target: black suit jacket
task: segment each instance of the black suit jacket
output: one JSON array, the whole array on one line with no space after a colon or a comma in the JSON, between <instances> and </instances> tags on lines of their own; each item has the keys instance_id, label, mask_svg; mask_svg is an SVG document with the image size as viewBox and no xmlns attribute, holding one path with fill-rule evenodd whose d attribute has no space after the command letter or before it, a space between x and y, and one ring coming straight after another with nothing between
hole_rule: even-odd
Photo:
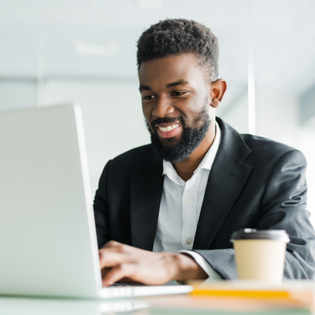
<instances>
[{"instance_id":1,"label":"black suit jacket","mask_svg":"<svg viewBox=\"0 0 315 315\"><path fill-rule=\"evenodd\" d=\"M309 220L309 212L305 210L307 186L305 177L306 161L302 153L290 147L267 139L247 134L241 135L226 123L217 118L222 133L220 145L209 176L193 246L193 250L201 254L216 271L225 279L237 279L233 248L230 238L233 231L244 228L269 229L285 229L291 240L287 247L284 278L315 278L315 232ZM108 162L101 176L98 189L95 196L94 205L98 243L101 248L108 240L114 240L147 250L152 250L158 220L159 208L163 186L162 163L154 158L150 144L127 152Z\"/></svg>"}]
</instances>

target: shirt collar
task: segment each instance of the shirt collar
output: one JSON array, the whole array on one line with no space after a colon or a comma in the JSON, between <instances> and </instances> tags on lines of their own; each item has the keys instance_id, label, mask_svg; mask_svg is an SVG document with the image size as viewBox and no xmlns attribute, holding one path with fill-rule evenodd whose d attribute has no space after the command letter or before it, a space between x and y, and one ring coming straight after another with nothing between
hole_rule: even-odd
<instances>
[{"instance_id":1,"label":"shirt collar","mask_svg":"<svg viewBox=\"0 0 315 315\"><path fill-rule=\"evenodd\" d=\"M194 172L194 175L199 172L200 169L204 169L210 171L213 163L220 144L221 136L221 131L219 126L217 122L215 124L215 129L216 131L214 140L208 151L201 162L198 167ZM163 160L163 175L167 175L170 179L176 182L178 182L180 178L179 177L171 162Z\"/></svg>"}]
</instances>

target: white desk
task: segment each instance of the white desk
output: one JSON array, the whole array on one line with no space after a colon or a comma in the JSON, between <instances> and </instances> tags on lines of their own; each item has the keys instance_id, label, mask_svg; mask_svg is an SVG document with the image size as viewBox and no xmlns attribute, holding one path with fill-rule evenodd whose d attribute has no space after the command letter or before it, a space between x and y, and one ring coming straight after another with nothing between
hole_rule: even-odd
<instances>
[{"instance_id":1,"label":"white desk","mask_svg":"<svg viewBox=\"0 0 315 315\"><path fill-rule=\"evenodd\" d=\"M156 297L132 299L98 300L78 300L56 299L19 298L11 297L0 297L0 314L7 315L108 315L120 314L147 315L170 315L174 314L179 315L194 314L192 315L205 314L222 315L235 314L242 315L246 314L273 315L310 315L311 311L297 305L285 305L277 303L266 303L264 300L259 302L251 300L229 299L225 298L178 296L167 296L165 297Z\"/></svg>"}]
</instances>

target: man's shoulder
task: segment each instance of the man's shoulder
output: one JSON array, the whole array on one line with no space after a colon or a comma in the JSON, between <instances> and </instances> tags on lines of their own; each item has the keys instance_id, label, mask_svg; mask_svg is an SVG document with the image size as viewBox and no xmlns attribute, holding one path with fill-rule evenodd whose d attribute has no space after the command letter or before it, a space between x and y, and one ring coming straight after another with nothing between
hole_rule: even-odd
<instances>
[{"instance_id":1,"label":"man's shoulder","mask_svg":"<svg viewBox=\"0 0 315 315\"><path fill-rule=\"evenodd\" d=\"M152 148L150 144L149 144L134 148L123 153L119 155L112 159L111 163L115 165L116 167L121 165L123 167L129 166L129 167L143 164L143 162L156 161L153 155Z\"/></svg>"},{"instance_id":2,"label":"man's shoulder","mask_svg":"<svg viewBox=\"0 0 315 315\"><path fill-rule=\"evenodd\" d=\"M259 136L248 134L240 134L246 144L251 149L251 153L248 157L248 161L255 161L261 164L266 163L270 164L277 163L281 160L284 164L288 162L293 163L306 164L306 160L304 154L300 151L286 144L267 138Z\"/></svg>"},{"instance_id":3,"label":"man's shoulder","mask_svg":"<svg viewBox=\"0 0 315 315\"><path fill-rule=\"evenodd\" d=\"M220 126L224 132L224 138L225 140L223 146L228 152L232 146L234 151L238 151L242 147L247 147L247 157L248 159L260 157L263 158L270 158L272 157L276 159L290 152L303 155L300 151L286 144L267 138L250 134L240 134L228 124L220 119Z\"/></svg>"},{"instance_id":4,"label":"man's shoulder","mask_svg":"<svg viewBox=\"0 0 315 315\"><path fill-rule=\"evenodd\" d=\"M244 141L251 150L251 157L257 158L259 155L261 159L274 159L276 160L286 155L296 156L300 156L300 158L304 159L304 156L302 152L286 144L267 138L249 134L240 134Z\"/></svg>"},{"instance_id":5,"label":"man's shoulder","mask_svg":"<svg viewBox=\"0 0 315 315\"><path fill-rule=\"evenodd\" d=\"M125 176L129 176L130 171L133 169L142 169L148 167L157 167L158 162L154 157L152 150L151 145L142 145L144 146L137 147L127 151L115 157L107 162L102 173L102 177L106 177L113 179L118 179L122 181Z\"/></svg>"},{"instance_id":6,"label":"man's shoulder","mask_svg":"<svg viewBox=\"0 0 315 315\"><path fill-rule=\"evenodd\" d=\"M274 152L283 153L291 151L296 150L296 149L286 144L267 138L260 136L249 134L240 134L241 137L251 150L258 151L262 151L271 150Z\"/></svg>"}]
</instances>

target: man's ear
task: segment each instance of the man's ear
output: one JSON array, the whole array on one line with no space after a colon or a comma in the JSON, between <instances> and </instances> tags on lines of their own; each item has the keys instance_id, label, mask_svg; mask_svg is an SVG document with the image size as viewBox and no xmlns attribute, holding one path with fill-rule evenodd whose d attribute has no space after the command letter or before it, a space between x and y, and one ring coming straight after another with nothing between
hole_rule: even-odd
<instances>
[{"instance_id":1,"label":"man's ear","mask_svg":"<svg viewBox=\"0 0 315 315\"><path fill-rule=\"evenodd\" d=\"M211 85L211 105L213 108L217 108L220 104L227 89L227 83L223 79L219 79L217 80L212 82Z\"/></svg>"}]
</instances>

